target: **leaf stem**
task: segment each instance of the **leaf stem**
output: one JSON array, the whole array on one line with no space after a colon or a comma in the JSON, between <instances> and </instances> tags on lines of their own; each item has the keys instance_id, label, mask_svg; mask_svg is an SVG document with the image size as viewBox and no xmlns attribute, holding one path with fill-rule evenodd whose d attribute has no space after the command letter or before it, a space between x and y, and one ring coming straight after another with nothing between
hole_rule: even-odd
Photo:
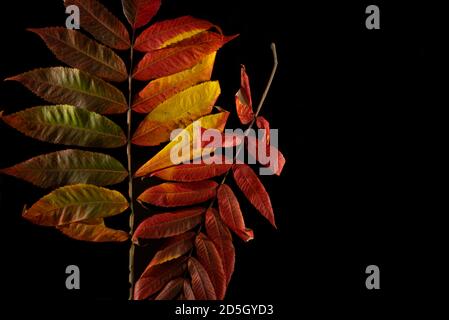
<instances>
[{"instance_id":1,"label":"leaf stem","mask_svg":"<svg viewBox=\"0 0 449 320\"><path fill-rule=\"evenodd\" d=\"M129 172L128 181L128 192L130 204L129 229L130 237L132 237L134 230L134 225L135 215L134 208L133 185L132 158L132 145L131 141L132 125L132 76L134 56L135 28L133 29L131 41L130 54L130 64L128 78L128 100L127 123L127 154L128 174ZM134 260L135 246L132 241L129 252L129 283L130 285L129 300L133 300L134 285L135 281L134 276Z\"/></svg>"}]
</instances>

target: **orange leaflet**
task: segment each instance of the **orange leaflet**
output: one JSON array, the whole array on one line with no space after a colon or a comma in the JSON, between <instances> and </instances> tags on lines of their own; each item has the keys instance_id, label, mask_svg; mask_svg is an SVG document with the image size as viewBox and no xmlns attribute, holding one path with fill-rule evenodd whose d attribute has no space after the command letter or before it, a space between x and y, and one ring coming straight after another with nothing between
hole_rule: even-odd
<instances>
[{"instance_id":1,"label":"orange leaflet","mask_svg":"<svg viewBox=\"0 0 449 320\"><path fill-rule=\"evenodd\" d=\"M215 52L207 56L192 68L169 76L160 78L150 82L134 99L133 105L132 107L135 112L144 113L149 113L159 105L176 94L198 83L210 80L216 55Z\"/></svg>"},{"instance_id":2,"label":"orange leaflet","mask_svg":"<svg viewBox=\"0 0 449 320\"><path fill-rule=\"evenodd\" d=\"M186 257L182 257L175 260L170 261L163 264L152 266L148 266L142 274L138 281L135 283L134 292L134 299L139 300L147 299L148 298L162 289L170 281L180 276L185 273L186 267Z\"/></svg>"},{"instance_id":3,"label":"orange leaflet","mask_svg":"<svg viewBox=\"0 0 449 320\"><path fill-rule=\"evenodd\" d=\"M160 49L196 35L213 27L213 24L205 20L198 19L190 16L186 16L178 18L155 23L147 29L136 39L135 50L147 52Z\"/></svg>"},{"instance_id":4,"label":"orange leaflet","mask_svg":"<svg viewBox=\"0 0 449 320\"><path fill-rule=\"evenodd\" d=\"M159 9L161 5L161 0L122 0L122 4L124 13L128 21L134 30L145 25L155 16Z\"/></svg>"},{"instance_id":5,"label":"orange leaflet","mask_svg":"<svg viewBox=\"0 0 449 320\"><path fill-rule=\"evenodd\" d=\"M203 162L198 164L185 164L172 167L157 172L152 175L165 180L171 181L186 182L201 181L222 175L232 168L232 164L207 164Z\"/></svg>"},{"instance_id":6,"label":"orange leaflet","mask_svg":"<svg viewBox=\"0 0 449 320\"><path fill-rule=\"evenodd\" d=\"M254 118L254 114L252 106L252 101L250 87L249 80L244 64L241 67L241 86L239 90L235 96L236 108L238 116L242 124L247 124L251 122Z\"/></svg>"},{"instance_id":7,"label":"orange leaflet","mask_svg":"<svg viewBox=\"0 0 449 320\"><path fill-rule=\"evenodd\" d=\"M238 201L231 188L228 185L224 184L219 187L218 192L218 198L219 212L221 217L226 225L238 236L243 240L247 242L253 239L254 235L252 230L245 227L245 223L243 217Z\"/></svg>"},{"instance_id":8,"label":"orange leaflet","mask_svg":"<svg viewBox=\"0 0 449 320\"><path fill-rule=\"evenodd\" d=\"M69 224L70 225L57 226L57 229L61 231L65 235L73 239L85 241L100 242L122 242L127 241L129 237L128 233L120 230L116 230L108 228L104 225L103 219L91 219Z\"/></svg>"},{"instance_id":9,"label":"orange leaflet","mask_svg":"<svg viewBox=\"0 0 449 320\"><path fill-rule=\"evenodd\" d=\"M233 165L233 175L236 182L239 187L254 207L276 228L275 220L270 198L262 183L256 174L248 165L245 164Z\"/></svg>"},{"instance_id":10,"label":"orange leaflet","mask_svg":"<svg viewBox=\"0 0 449 320\"><path fill-rule=\"evenodd\" d=\"M182 41L178 43L173 47L169 47L147 53L134 70L133 77L138 80L148 80L156 78L168 76L193 67L196 64L208 55L216 51L229 41L235 38L235 36L227 37L220 34L209 32L203 32L196 36Z\"/></svg>"},{"instance_id":11,"label":"orange leaflet","mask_svg":"<svg viewBox=\"0 0 449 320\"><path fill-rule=\"evenodd\" d=\"M201 233L195 238L195 247L199 262L203 265L208 274L215 289L217 299L222 300L225 295L227 284L227 280L223 266L223 264L217 249L213 242L209 240L205 234Z\"/></svg>"},{"instance_id":12,"label":"orange leaflet","mask_svg":"<svg viewBox=\"0 0 449 320\"><path fill-rule=\"evenodd\" d=\"M263 165L267 167L270 172L279 176L281 173L286 162L286 161L283 155L277 148L272 145L266 145L264 140L260 140L253 136L247 136L248 142L247 149L249 154ZM264 153L268 159L261 159L260 154L258 148L265 148ZM276 161L270 161L274 159Z\"/></svg>"},{"instance_id":13,"label":"orange leaflet","mask_svg":"<svg viewBox=\"0 0 449 320\"><path fill-rule=\"evenodd\" d=\"M265 131L264 135L262 139L263 142L268 145L270 142L270 125L268 121L263 117L262 116L258 116L256 119L256 124L259 129L264 129Z\"/></svg>"},{"instance_id":14,"label":"orange leaflet","mask_svg":"<svg viewBox=\"0 0 449 320\"><path fill-rule=\"evenodd\" d=\"M137 238L150 239L165 238L181 234L193 228L201 222L205 209L200 207L188 209L173 212L158 214L144 220L138 227L134 233L133 238L133 242L137 242Z\"/></svg>"},{"instance_id":15,"label":"orange leaflet","mask_svg":"<svg viewBox=\"0 0 449 320\"><path fill-rule=\"evenodd\" d=\"M151 261L150 266L161 264L166 262L180 257L190 251L193 247L193 241L196 235L194 232L187 232L177 236L176 236L167 240L162 249L157 252Z\"/></svg>"},{"instance_id":16,"label":"orange leaflet","mask_svg":"<svg viewBox=\"0 0 449 320\"><path fill-rule=\"evenodd\" d=\"M221 258L227 281L228 285L234 271L235 261L235 249L232 241L232 237L230 232L227 226L223 222L214 208L210 208L206 214L206 228L207 234L210 240L214 243Z\"/></svg>"},{"instance_id":17,"label":"orange leaflet","mask_svg":"<svg viewBox=\"0 0 449 320\"><path fill-rule=\"evenodd\" d=\"M216 300L217 298L213 285L207 272L201 263L197 259L190 257L188 261L188 268L192 281L192 289L196 299L201 300Z\"/></svg>"},{"instance_id":18,"label":"orange leaflet","mask_svg":"<svg viewBox=\"0 0 449 320\"><path fill-rule=\"evenodd\" d=\"M137 200L152 204L158 206L169 207L186 206L201 203L215 197L218 184L214 181L210 180L202 181L186 183L164 183L150 188L140 195Z\"/></svg>"}]
</instances>

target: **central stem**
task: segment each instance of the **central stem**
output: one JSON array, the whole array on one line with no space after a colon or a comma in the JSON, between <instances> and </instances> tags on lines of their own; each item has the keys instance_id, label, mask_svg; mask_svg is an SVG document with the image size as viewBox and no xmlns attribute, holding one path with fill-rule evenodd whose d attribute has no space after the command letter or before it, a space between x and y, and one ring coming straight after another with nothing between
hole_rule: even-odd
<instances>
[{"instance_id":1,"label":"central stem","mask_svg":"<svg viewBox=\"0 0 449 320\"><path fill-rule=\"evenodd\" d=\"M134 220L135 216L134 209L133 184L132 159L132 144L131 140L132 126L132 75L134 55L134 50L135 30L133 30L131 41L130 54L130 63L128 79L128 100L127 123L127 154L128 174L129 172L128 181L128 192L130 203L129 230L130 237L132 237L134 230ZM129 252L129 283L130 285L129 300L133 300L134 285L135 281L134 276L134 258L135 246L132 241Z\"/></svg>"}]
</instances>

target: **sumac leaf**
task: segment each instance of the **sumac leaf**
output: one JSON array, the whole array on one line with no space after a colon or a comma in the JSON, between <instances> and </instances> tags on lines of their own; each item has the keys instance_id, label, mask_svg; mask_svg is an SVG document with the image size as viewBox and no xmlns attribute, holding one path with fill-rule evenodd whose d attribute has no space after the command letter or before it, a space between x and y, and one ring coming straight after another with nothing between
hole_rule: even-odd
<instances>
[{"instance_id":1,"label":"sumac leaf","mask_svg":"<svg viewBox=\"0 0 449 320\"><path fill-rule=\"evenodd\" d=\"M106 45L115 49L124 50L128 49L130 46L130 38L125 26L97 0L63 0L66 7L70 5L76 5L80 9L81 27L91 34L99 41Z\"/></svg>"},{"instance_id":2,"label":"sumac leaf","mask_svg":"<svg viewBox=\"0 0 449 320\"><path fill-rule=\"evenodd\" d=\"M193 290L190 281L189 281L185 279L183 285L183 293L186 300L196 300L196 298L193 292Z\"/></svg>"},{"instance_id":3,"label":"sumac leaf","mask_svg":"<svg viewBox=\"0 0 449 320\"><path fill-rule=\"evenodd\" d=\"M241 86L235 97L237 114L242 124L247 124L251 122L254 118L254 114L252 104L251 94L249 80L244 64L241 67Z\"/></svg>"},{"instance_id":4,"label":"sumac leaf","mask_svg":"<svg viewBox=\"0 0 449 320\"><path fill-rule=\"evenodd\" d=\"M165 238L181 234L193 228L200 223L204 215L205 209L200 207L188 209L173 212L158 214L152 216L144 220L137 228L133 236L133 241L136 242L138 238L149 239Z\"/></svg>"},{"instance_id":5,"label":"sumac leaf","mask_svg":"<svg viewBox=\"0 0 449 320\"><path fill-rule=\"evenodd\" d=\"M219 187L217 197L218 198L219 210L220 215L226 225L239 237L246 242L252 240L254 237L253 231L246 228L243 217L238 200L229 186L224 184Z\"/></svg>"},{"instance_id":6,"label":"sumac leaf","mask_svg":"<svg viewBox=\"0 0 449 320\"><path fill-rule=\"evenodd\" d=\"M172 131L176 129L185 127L202 116L210 113L215 102L220 94L220 87L218 81L210 81L195 86L185 90L168 99L152 111L142 122L137 129L131 141L135 144L143 146L153 146L169 140Z\"/></svg>"},{"instance_id":7,"label":"sumac leaf","mask_svg":"<svg viewBox=\"0 0 449 320\"><path fill-rule=\"evenodd\" d=\"M272 144L267 145L265 139L259 139L251 135L247 136L247 150L249 155L250 155L260 163L266 167L269 173L273 174L280 175L286 162L286 161L282 153ZM261 160L260 153L262 153L265 157L269 157L267 164L265 161L265 159ZM277 159L275 161L271 161L271 155L275 155L272 157ZM260 150L259 148L264 148Z\"/></svg>"},{"instance_id":8,"label":"sumac leaf","mask_svg":"<svg viewBox=\"0 0 449 320\"><path fill-rule=\"evenodd\" d=\"M184 283L184 279L182 278L176 278L167 283L160 293L155 297L155 300L171 300L177 297L179 294L183 289Z\"/></svg>"},{"instance_id":9,"label":"sumac leaf","mask_svg":"<svg viewBox=\"0 0 449 320\"><path fill-rule=\"evenodd\" d=\"M122 0L122 4L124 13L128 21L133 29L137 29L145 25L150 22L153 17L155 16L159 9L161 4L161 0Z\"/></svg>"},{"instance_id":10,"label":"sumac leaf","mask_svg":"<svg viewBox=\"0 0 449 320\"><path fill-rule=\"evenodd\" d=\"M210 208L206 214L206 228L207 234L210 240L214 243L221 258L227 281L228 285L230 281L234 271L235 263L235 249L233 243L231 234L227 226L223 222L214 208Z\"/></svg>"},{"instance_id":11,"label":"sumac leaf","mask_svg":"<svg viewBox=\"0 0 449 320\"><path fill-rule=\"evenodd\" d=\"M80 69L98 77L111 81L121 82L127 80L127 72L126 67L123 61L114 51L107 47L99 44L84 35L80 32L75 30L71 30L61 27L51 27L53 28L32 29L28 29L41 37L49 48L56 56L60 60L72 67Z\"/></svg>"},{"instance_id":12,"label":"sumac leaf","mask_svg":"<svg viewBox=\"0 0 449 320\"><path fill-rule=\"evenodd\" d=\"M226 43L233 39L233 37L226 37L220 34L209 32L203 32L196 36L182 41L176 44L176 46L164 48L147 53L134 70L133 77L138 80L148 80L163 77L174 74L193 67L195 65L205 57L221 48Z\"/></svg>"},{"instance_id":13,"label":"sumac leaf","mask_svg":"<svg viewBox=\"0 0 449 320\"><path fill-rule=\"evenodd\" d=\"M173 163L171 157L172 148L178 148L185 143L188 143L188 147L190 147L190 152L180 158L181 161L185 161L196 158L201 155L204 150L201 148L194 149L193 144L194 135L193 131L194 123L185 128L174 140L168 144L157 154L140 168L138 170L135 175L137 177L141 177L149 175L154 172L179 164L180 163ZM205 129L216 129L223 132L229 113L227 112L221 112L221 113L210 115L200 118L196 124ZM184 139L177 139L185 137L189 141L184 141Z\"/></svg>"},{"instance_id":14,"label":"sumac leaf","mask_svg":"<svg viewBox=\"0 0 449 320\"><path fill-rule=\"evenodd\" d=\"M210 80L215 59L216 53L212 53L205 58L192 68L178 73L151 81L134 99L133 105L132 107L134 111L141 113L149 113L159 105L176 94L198 83Z\"/></svg>"},{"instance_id":15,"label":"sumac leaf","mask_svg":"<svg viewBox=\"0 0 449 320\"><path fill-rule=\"evenodd\" d=\"M213 27L213 24L205 20L198 19L190 16L185 16L174 19L158 22L152 25L144 31L142 33L136 40L135 49L139 51L143 51L147 52L163 48L183 40L194 36Z\"/></svg>"},{"instance_id":16,"label":"sumac leaf","mask_svg":"<svg viewBox=\"0 0 449 320\"><path fill-rule=\"evenodd\" d=\"M106 227L104 223L103 219L94 219L92 220L86 220L69 224L70 225L57 226L57 229L61 231L65 235L76 240L95 242L122 242L127 241L129 237L128 233L120 230L116 230Z\"/></svg>"},{"instance_id":17,"label":"sumac leaf","mask_svg":"<svg viewBox=\"0 0 449 320\"><path fill-rule=\"evenodd\" d=\"M212 241L207 238L207 236L201 233L195 238L195 245L197 256L198 261L203 265L208 274L215 289L217 299L222 300L225 295L227 284L227 280L223 266L222 261L217 249Z\"/></svg>"},{"instance_id":18,"label":"sumac leaf","mask_svg":"<svg viewBox=\"0 0 449 320\"><path fill-rule=\"evenodd\" d=\"M100 79L93 77L87 73L77 69L58 67L50 68L38 69L28 72L6 79L17 81L21 83L38 96L50 102L68 104L82 108L102 114L108 114L123 113L127 111L127 102L122 92L115 87Z\"/></svg>"},{"instance_id":19,"label":"sumac leaf","mask_svg":"<svg viewBox=\"0 0 449 320\"><path fill-rule=\"evenodd\" d=\"M195 236L195 232L187 232L177 236L167 239L167 241L162 248L162 249L157 252L151 261L150 266L161 264L174 259L178 258L187 253L193 248L193 244Z\"/></svg>"},{"instance_id":20,"label":"sumac leaf","mask_svg":"<svg viewBox=\"0 0 449 320\"><path fill-rule=\"evenodd\" d=\"M42 198L31 207L23 212L23 217L28 220L36 224L47 226L59 226L90 219L103 218L119 214L128 208L128 203L125 197L119 192L96 186L83 184L80 184L59 188Z\"/></svg>"},{"instance_id":21,"label":"sumac leaf","mask_svg":"<svg viewBox=\"0 0 449 320\"><path fill-rule=\"evenodd\" d=\"M0 170L0 172L22 179L42 188L47 188L72 184L92 184L100 186L104 186L118 183L124 180L128 174L126 170L120 162L109 155L79 150L69 149L38 156L9 168Z\"/></svg>"},{"instance_id":22,"label":"sumac leaf","mask_svg":"<svg viewBox=\"0 0 449 320\"><path fill-rule=\"evenodd\" d=\"M190 257L188 261L188 268L192 281L192 286L193 292L197 300L216 300L217 298L213 285L207 272L198 260L192 257Z\"/></svg>"},{"instance_id":23,"label":"sumac leaf","mask_svg":"<svg viewBox=\"0 0 449 320\"><path fill-rule=\"evenodd\" d=\"M207 164L203 162L198 164L183 164L165 169L157 172L152 175L161 179L169 181L188 182L200 181L208 179L222 175L232 168L232 164Z\"/></svg>"},{"instance_id":24,"label":"sumac leaf","mask_svg":"<svg viewBox=\"0 0 449 320\"><path fill-rule=\"evenodd\" d=\"M147 299L148 298L162 289L171 280L181 276L186 270L186 259L187 258L183 257L178 259L167 262L166 263L147 267L139 279L135 284L134 291L134 299L139 300Z\"/></svg>"},{"instance_id":25,"label":"sumac leaf","mask_svg":"<svg viewBox=\"0 0 449 320\"><path fill-rule=\"evenodd\" d=\"M233 165L233 175L237 185L245 195L250 202L274 227L276 227L274 215L269 195L268 194L262 183L256 174L248 165L245 164Z\"/></svg>"},{"instance_id":26,"label":"sumac leaf","mask_svg":"<svg viewBox=\"0 0 449 320\"><path fill-rule=\"evenodd\" d=\"M218 185L215 181L207 180L206 181L202 181L187 183L165 183L149 188L139 196L137 200L152 204L157 206L168 207L186 206L201 203L213 198L216 194L216 190Z\"/></svg>"},{"instance_id":27,"label":"sumac leaf","mask_svg":"<svg viewBox=\"0 0 449 320\"><path fill-rule=\"evenodd\" d=\"M27 109L1 118L7 124L28 136L39 140L59 144L92 147L115 148L126 144L126 138L121 128L113 122L107 118L98 114L72 106L66 105L58 105L54 106L44 106Z\"/></svg>"},{"instance_id":28,"label":"sumac leaf","mask_svg":"<svg viewBox=\"0 0 449 320\"><path fill-rule=\"evenodd\" d=\"M268 145L270 142L270 125L268 121L263 117L262 116L258 116L256 119L256 124L259 129L264 129L264 135L262 139L263 142Z\"/></svg>"}]
</instances>

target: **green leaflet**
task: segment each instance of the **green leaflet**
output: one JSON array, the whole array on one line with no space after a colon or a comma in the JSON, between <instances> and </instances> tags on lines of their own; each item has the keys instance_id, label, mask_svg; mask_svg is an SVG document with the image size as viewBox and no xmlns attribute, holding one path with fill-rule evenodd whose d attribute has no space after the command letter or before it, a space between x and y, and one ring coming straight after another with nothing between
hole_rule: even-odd
<instances>
[{"instance_id":1,"label":"green leaflet","mask_svg":"<svg viewBox=\"0 0 449 320\"><path fill-rule=\"evenodd\" d=\"M126 66L122 59L111 49L98 43L84 35L81 32L60 27L54 27L52 28L28 29L41 37L51 51L55 54L58 59L71 66L77 68L104 79L108 80L121 82L127 80L127 73Z\"/></svg>"},{"instance_id":2,"label":"green leaflet","mask_svg":"<svg viewBox=\"0 0 449 320\"><path fill-rule=\"evenodd\" d=\"M23 215L24 218L36 224L47 226L60 226L91 219L103 218L116 215L122 212L128 208L128 203L125 197L119 192L96 186L84 184L77 184L79 185L68 186L60 188L43 197L28 210L24 210Z\"/></svg>"},{"instance_id":3,"label":"green leaflet","mask_svg":"<svg viewBox=\"0 0 449 320\"><path fill-rule=\"evenodd\" d=\"M127 111L127 104L126 99L122 92L110 84L98 78L93 77L82 70L60 67L48 68L38 69L28 72L6 79L20 82L30 90L40 97L52 103L68 104L82 108L102 114L108 114L123 113Z\"/></svg>"},{"instance_id":4,"label":"green leaflet","mask_svg":"<svg viewBox=\"0 0 449 320\"><path fill-rule=\"evenodd\" d=\"M44 188L55 187L65 185L82 183L103 186L119 183L127 177L128 173L121 163L109 155L79 150L69 149L35 157L29 160L6 169L0 170L1 173L8 174L32 183L37 186Z\"/></svg>"},{"instance_id":5,"label":"green leaflet","mask_svg":"<svg viewBox=\"0 0 449 320\"><path fill-rule=\"evenodd\" d=\"M26 135L39 140L58 144L73 145L89 147L96 147L113 148L123 146L126 142L126 138L121 128L109 119L96 113L68 105L58 105L54 106L44 106L31 108L6 116L1 117L4 122Z\"/></svg>"}]
</instances>

